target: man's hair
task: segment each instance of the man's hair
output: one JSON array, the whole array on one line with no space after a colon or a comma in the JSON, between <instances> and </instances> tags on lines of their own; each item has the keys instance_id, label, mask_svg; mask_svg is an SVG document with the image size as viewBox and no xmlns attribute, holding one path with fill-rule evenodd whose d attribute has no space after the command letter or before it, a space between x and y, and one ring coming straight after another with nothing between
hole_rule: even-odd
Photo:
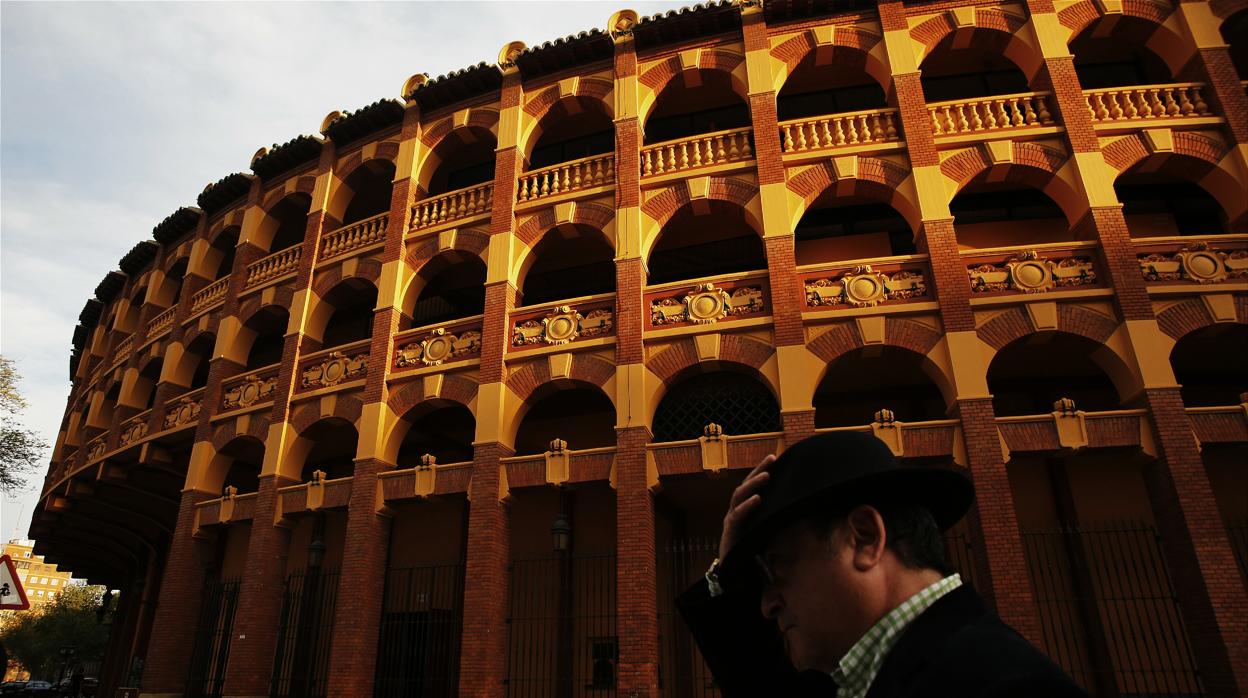
<instances>
[{"instance_id":1,"label":"man's hair","mask_svg":"<svg viewBox=\"0 0 1248 698\"><path fill-rule=\"evenodd\" d=\"M947 560L943 537L932 513L927 507L919 505L885 505L869 504L879 511L885 525L886 547L894 552L905 567L912 569L933 569L946 576L953 572ZM825 539L831 536L839 525L845 522L850 509L840 507L817 512L811 518L811 523L816 534Z\"/></svg>"}]
</instances>

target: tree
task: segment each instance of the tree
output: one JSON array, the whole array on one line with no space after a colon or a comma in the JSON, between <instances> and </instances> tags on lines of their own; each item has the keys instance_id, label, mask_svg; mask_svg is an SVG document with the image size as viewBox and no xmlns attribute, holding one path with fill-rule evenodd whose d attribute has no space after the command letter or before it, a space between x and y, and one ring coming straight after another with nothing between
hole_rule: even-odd
<instances>
[{"instance_id":1,"label":"tree","mask_svg":"<svg viewBox=\"0 0 1248 698\"><path fill-rule=\"evenodd\" d=\"M26 428L17 418L27 405L16 386L20 378L11 361L0 356L0 492L8 493L23 489L26 484L25 475L34 472L48 446L35 431Z\"/></svg>"},{"instance_id":2,"label":"tree","mask_svg":"<svg viewBox=\"0 0 1248 698\"><path fill-rule=\"evenodd\" d=\"M12 614L0 630L0 639L12 657L16 659L35 677L55 680L64 666L61 648L70 646L74 647L74 665L102 659L108 636L108 626L101 624L98 612L104 591L103 586L67 585L52 604L48 604L38 611L25 611Z\"/></svg>"}]
</instances>

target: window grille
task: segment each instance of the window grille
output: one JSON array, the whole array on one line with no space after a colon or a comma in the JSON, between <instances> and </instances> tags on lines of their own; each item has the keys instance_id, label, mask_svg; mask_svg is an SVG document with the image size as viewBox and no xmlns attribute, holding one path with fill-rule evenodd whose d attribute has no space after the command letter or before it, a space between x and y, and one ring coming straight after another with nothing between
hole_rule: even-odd
<instances>
[{"instance_id":1,"label":"window grille","mask_svg":"<svg viewBox=\"0 0 1248 698\"><path fill-rule=\"evenodd\" d=\"M210 580L205 583L202 595L200 618L195 634L195 638L187 684L187 698L221 698L229 652L232 628L238 601L239 580Z\"/></svg>"},{"instance_id":2,"label":"window grille","mask_svg":"<svg viewBox=\"0 0 1248 698\"><path fill-rule=\"evenodd\" d=\"M694 439L702 436L704 427L711 422L721 425L725 434L733 435L781 431L779 407L772 393L757 380L748 376L721 371L695 376L673 387L657 408L653 428L654 442Z\"/></svg>"},{"instance_id":3,"label":"window grille","mask_svg":"<svg viewBox=\"0 0 1248 698\"><path fill-rule=\"evenodd\" d=\"M286 581L278 630L277 648L270 690L270 698L324 698L327 694L327 688L335 604L339 578L338 571L310 570L289 575Z\"/></svg>"},{"instance_id":4,"label":"window grille","mask_svg":"<svg viewBox=\"0 0 1248 698\"><path fill-rule=\"evenodd\" d=\"M458 695L459 663L462 629L464 574L463 562L443 565L399 568L387 570L381 621L374 691L374 698L396 698L414 696L425 698L452 697Z\"/></svg>"}]
</instances>

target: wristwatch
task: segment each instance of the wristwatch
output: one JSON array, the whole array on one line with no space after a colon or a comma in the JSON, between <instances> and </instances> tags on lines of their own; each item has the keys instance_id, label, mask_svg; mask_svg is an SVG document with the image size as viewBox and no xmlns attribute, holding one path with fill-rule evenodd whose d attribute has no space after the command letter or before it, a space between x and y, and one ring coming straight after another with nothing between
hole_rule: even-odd
<instances>
[{"instance_id":1,"label":"wristwatch","mask_svg":"<svg viewBox=\"0 0 1248 698\"><path fill-rule=\"evenodd\" d=\"M720 569L720 560L717 556L712 562L705 574L705 578L708 584L709 596L716 597L723 594L723 589L720 583L718 574Z\"/></svg>"}]
</instances>

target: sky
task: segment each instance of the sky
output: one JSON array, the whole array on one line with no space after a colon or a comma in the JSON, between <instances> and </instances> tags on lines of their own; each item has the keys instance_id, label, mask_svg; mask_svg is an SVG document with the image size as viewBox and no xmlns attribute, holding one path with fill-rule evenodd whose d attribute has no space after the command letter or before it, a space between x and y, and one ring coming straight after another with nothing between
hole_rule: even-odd
<instances>
[{"instance_id":1,"label":"sky","mask_svg":"<svg viewBox=\"0 0 1248 698\"><path fill-rule=\"evenodd\" d=\"M76 318L97 284L138 241L149 238L152 228L180 206L193 205L203 187L233 172L246 171L256 149L316 131L325 115L334 110L356 109L382 98L397 98L406 78L422 71L434 77L484 61L493 63L504 44L517 39L531 46L605 25L612 13L627 6L645 16L693 4L687 1L651 2L218 2L16 2L0 1L0 355L15 361L28 407L21 420L53 444L69 394L68 361ZM46 460L23 494L0 498L0 539L25 536L46 468Z\"/></svg>"}]
</instances>

